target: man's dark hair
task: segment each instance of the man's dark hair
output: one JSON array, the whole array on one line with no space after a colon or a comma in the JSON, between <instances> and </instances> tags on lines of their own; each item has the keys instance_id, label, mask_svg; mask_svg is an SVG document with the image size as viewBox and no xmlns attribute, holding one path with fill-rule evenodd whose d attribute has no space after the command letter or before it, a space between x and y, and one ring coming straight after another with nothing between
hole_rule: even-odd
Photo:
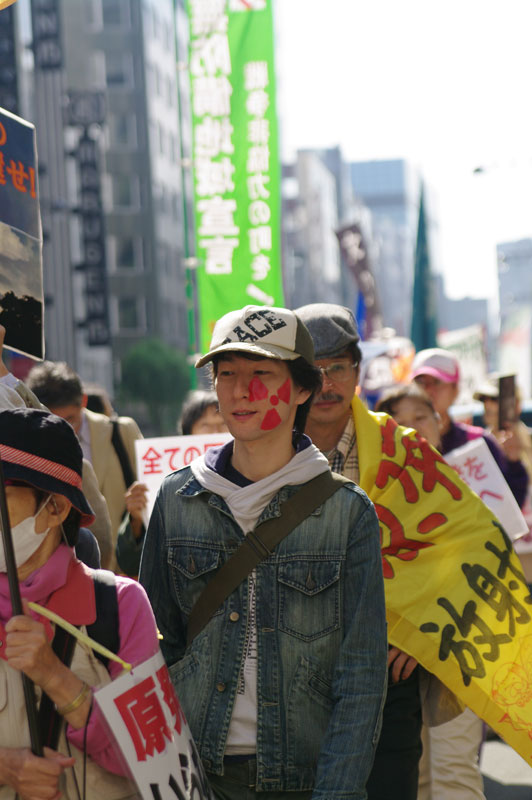
<instances>
[{"instance_id":1,"label":"man's dark hair","mask_svg":"<svg viewBox=\"0 0 532 800\"><path fill-rule=\"evenodd\" d=\"M218 408L218 400L215 391L195 390L188 393L185 399L177 426L178 432L184 435L190 435L194 424L201 418L208 408L213 407Z\"/></svg>"},{"instance_id":2,"label":"man's dark hair","mask_svg":"<svg viewBox=\"0 0 532 800\"><path fill-rule=\"evenodd\" d=\"M285 362L289 369L294 384L300 388L311 391L311 393L308 399L297 408L294 424L294 430L300 435L304 433L307 419L315 394L321 390L322 384L322 374L320 369L306 361L307 360L301 357L295 360Z\"/></svg>"},{"instance_id":3,"label":"man's dark hair","mask_svg":"<svg viewBox=\"0 0 532 800\"><path fill-rule=\"evenodd\" d=\"M309 398L297 408L294 423L294 431L301 436L304 432L306 422L314 396L322 387L322 375L320 369L309 363L304 358L300 357L294 360L286 360L282 363L287 365L293 383L300 388L311 392ZM219 361L228 356L234 355L254 361L271 360L265 357L242 351L228 351L213 356L212 363L213 380L216 376Z\"/></svg>"},{"instance_id":4,"label":"man's dark hair","mask_svg":"<svg viewBox=\"0 0 532 800\"><path fill-rule=\"evenodd\" d=\"M88 410L98 414L105 415L106 413L106 408L103 400L102 395L95 393L87 394L87 400L86 407Z\"/></svg>"},{"instance_id":5,"label":"man's dark hair","mask_svg":"<svg viewBox=\"0 0 532 800\"><path fill-rule=\"evenodd\" d=\"M386 413L393 417L397 405L404 399L413 399L421 401L430 409L433 414L436 414L432 401L428 395L421 387L414 383L404 385L398 385L385 392L375 405L375 411Z\"/></svg>"},{"instance_id":6,"label":"man's dark hair","mask_svg":"<svg viewBox=\"0 0 532 800\"><path fill-rule=\"evenodd\" d=\"M95 383L87 383L83 382L83 392L87 398L86 403L86 408L92 412L108 416L112 411L109 397L105 388Z\"/></svg>"},{"instance_id":7,"label":"man's dark hair","mask_svg":"<svg viewBox=\"0 0 532 800\"><path fill-rule=\"evenodd\" d=\"M59 408L71 405L81 406L83 395L82 383L78 375L64 362L58 362L44 361L43 363L32 368L25 381L28 387L47 408Z\"/></svg>"}]
</instances>

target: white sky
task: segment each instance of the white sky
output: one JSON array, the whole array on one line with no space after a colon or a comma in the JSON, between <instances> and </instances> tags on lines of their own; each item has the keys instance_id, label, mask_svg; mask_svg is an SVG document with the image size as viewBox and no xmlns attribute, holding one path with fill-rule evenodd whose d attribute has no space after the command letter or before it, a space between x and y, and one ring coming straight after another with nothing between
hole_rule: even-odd
<instances>
[{"instance_id":1,"label":"white sky","mask_svg":"<svg viewBox=\"0 0 532 800\"><path fill-rule=\"evenodd\" d=\"M438 200L441 246L441 260L447 291L453 297L494 295L496 291L495 243L532 236L532 0L302 0L276 0L278 102L281 119L281 146L284 159L292 158L297 148L340 145L347 160L405 158L420 167ZM481 164L487 168L483 175L473 175L473 169Z\"/></svg>"}]
</instances>

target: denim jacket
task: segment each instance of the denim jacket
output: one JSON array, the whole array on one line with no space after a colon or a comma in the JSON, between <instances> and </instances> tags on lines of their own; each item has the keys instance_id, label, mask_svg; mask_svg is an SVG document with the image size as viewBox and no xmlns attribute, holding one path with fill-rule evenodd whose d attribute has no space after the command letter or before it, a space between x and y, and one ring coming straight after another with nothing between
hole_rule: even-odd
<instances>
[{"instance_id":1,"label":"denim jacket","mask_svg":"<svg viewBox=\"0 0 532 800\"><path fill-rule=\"evenodd\" d=\"M366 797L365 786L373 762L375 746L379 735L386 676L387 642L378 520L373 506L361 488L348 483L294 529L256 569L257 681L257 791L313 791L313 800ZM204 489L187 467L164 479L151 517L141 561L140 580L148 592L163 639L161 645L178 695L207 771L222 775L224 752L242 662L248 612L247 579L233 592L187 649L186 644L187 619L200 593L219 567L234 553L244 536L223 498ZM273 497L256 524L280 515L280 505L300 487L287 485Z\"/></svg>"}]
</instances>

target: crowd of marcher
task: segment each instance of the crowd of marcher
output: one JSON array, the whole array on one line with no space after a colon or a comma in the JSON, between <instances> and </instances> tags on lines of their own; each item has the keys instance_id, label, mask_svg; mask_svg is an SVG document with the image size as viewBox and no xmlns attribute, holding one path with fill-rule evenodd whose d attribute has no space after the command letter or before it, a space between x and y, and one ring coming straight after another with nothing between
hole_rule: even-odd
<instances>
[{"instance_id":1,"label":"crowd of marcher","mask_svg":"<svg viewBox=\"0 0 532 800\"><path fill-rule=\"evenodd\" d=\"M12 616L5 559L0 559L0 798L42 799L59 797L110 800L139 796L92 696L120 673L119 663L100 659L87 644L62 642L60 631L27 605L30 600L50 609L97 640L101 626L113 629L119 659L139 664L161 648L216 798L399 800L466 800L484 797L478 760L486 725L416 658L416 650L390 643L387 625L394 613L383 579L383 518L397 521L405 543L419 538L419 525L403 514L392 493L384 512L372 493L386 469L399 483L404 478L385 458L399 440L420 449L414 464L425 480L438 450L443 457L470 441L483 438L520 508L527 507L532 472L531 432L521 421L498 430L498 381L492 377L475 393L485 406L485 429L454 420L450 412L459 392L460 366L452 352L435 348L415 354L410 383L395 387L380 398L373 414L362 410L358 387L362 355L356 322L347 307L318 303L293 310L251 306L223 315L214 328L210 348L195 365L210 371L213 390L189 393L176 429L181 436L228 431L233 438L164 478L149 521L146 525L147 486L136 478L134 442L143 436L133 418L118 416L104 390L86 385L66 363L42 362L21 383L0 363L0 451L24 615ZM20 672L36 684L44 756L32 754ZM431 520L437 515L424 483L416 498ZM458 525L461 505L441 509L449 526Z\"/></svg>"}]
</instances>

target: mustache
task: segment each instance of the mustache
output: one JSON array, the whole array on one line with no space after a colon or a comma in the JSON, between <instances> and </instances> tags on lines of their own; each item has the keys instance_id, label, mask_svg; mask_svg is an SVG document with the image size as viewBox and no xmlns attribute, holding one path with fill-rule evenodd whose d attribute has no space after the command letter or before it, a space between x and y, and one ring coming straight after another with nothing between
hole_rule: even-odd
<instances>
[{"instance_id":1,"label":"mustache","mask_svg":"<svg viewBox=\"0 0 532 800\"><path fill-rule=\"evenodd\" d=\"M325 393L321 393L316 396L313 402L315 403L322 402L341 402L343 398L339 395L333 392L327 392Z\"/></svg>"}]
</instances>

